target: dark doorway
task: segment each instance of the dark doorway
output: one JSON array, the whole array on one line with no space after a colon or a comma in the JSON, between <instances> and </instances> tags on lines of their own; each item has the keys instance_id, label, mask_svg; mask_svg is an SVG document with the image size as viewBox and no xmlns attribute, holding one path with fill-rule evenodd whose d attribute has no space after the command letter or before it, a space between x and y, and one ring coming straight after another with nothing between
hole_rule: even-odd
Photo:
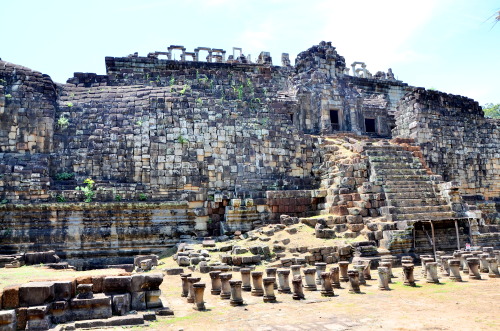
<instances>
[{"instance_id":1,"label":"dark doorway","mask_svg":"<svg viewBox=\"0 0 500 331\"><path fill-rule=\"evenodd\" d=\"M376 133L375 120L376 119L365 118L365 128L367 133Z\"/></svg>"},{"instance_id":2,"label":"dark doorway","mask_svg":"<svg viewBox=\"0 0 500 331\"><path fill-rule=\"evenodd\" d=\"M330 118L332 129L333 131L337 131L340 129L339 122L339 117L338 110L330 110Z\"/></svg>"}]
</instances>

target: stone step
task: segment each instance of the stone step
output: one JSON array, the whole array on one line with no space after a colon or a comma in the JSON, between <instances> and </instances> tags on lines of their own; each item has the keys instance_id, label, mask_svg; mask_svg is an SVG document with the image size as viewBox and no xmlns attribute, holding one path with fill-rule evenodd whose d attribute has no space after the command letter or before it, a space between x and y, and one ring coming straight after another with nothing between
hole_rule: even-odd
<instances>
[{"instance_id":1,"label":"stone step","mask_svg":"<svg viewBox=\"0 0 500 331\"><path fill-rule=\"evenodd\" d=\"M394 193L415 192L433 192L433 188L432 185L428 185L422 184L423 185L405 186L395 186L385 187L384 185L384 192L389 193Z\"/></svg>"},{"instance_id":2,"label":"stone step","mask_svg":"<svg viewBox=\"0 0 500 331\"><path fill-rule=\"evenodd\" d=\"M411 199L428 198L436 198L436 196L434 192L430 191L407 191L409 192L391 193L386 192L386 199L389 200Z\"/></svg>"},{"instance_id":3,"label":"stone step","mask_svg":"<svg viewBox=\"0 0 500 331\"><path fill-rule=\"evenodd\" d=\"M387 151L405 151L405 149L403 146L397 145L364 145L363 148L364 151L368 152L377 151L382 151L380 150Z\"/></svg>"},{"instance_id":4,"label":"stone step","mask_svg":"<svg viewBox=\"0 0 500 331\"><path fill-rule=\"evenodd\" d=\"M445 205L446 201L444 199L434 198L423 198L421 199L398 199L386 200L388 206L401 207L423 206L432 206Z\"/></svg>"},{"instance_id":5,"label":"stone step","mask_svg":"<svg viewBox=\"0 0 500 331\"><path fill-rule=\"evenodd\" d=\"M398 161L386 162L374 162L370 161L371 163L371 168L375 170L382 169L424 169L421 163L419 162L414 161L410 160L406 163L403 159Z\"/></svg>"},{"instance_id":6,"label":"stone step","mask_svg":"<svg viewBox=\"0 0 500 331\"><path fill-rule=\"evenodd\" d=\"M413 156L412 152L407 151L389 150L371 150L365 152L368 157L381 157L379 156L386 157L413 157Z\"/></svg>"},{"instance_id":7,"label":"stone step","mask_svg":"<svg viewBox=\"0 0 500 331\"><path fill-rule=\"evenodd\" d=\"M450 206L446 205L439 205L437 206L421 206L401 207L397 207L391 206L381 207L379 211L383 214L416 214L425 213L446 212L450 212L451 210Z\"/></svg>"},{"instance_id":8,"label":"stone step","mask_svg":"<svg viewBox=\"0 0 500 331\"><path fill-rule=\"evenodd\" d=\"M415 157L412 155L383 155L381 156L369 156L369 160L370 162L378 165L378 164L389 163L416 163L421 164L421 162L419 158Z\"/></svg>"},{"instance_id":9,"label":"stone step","mask_svg":"<svg viewBox=\"0 0 500 331\"><path fill-rule=\"evenodd\" d=\"M377 168L373 169L372 167L372 174L377 177L382 176L394 176L392 175L401 176L416 176L427 175L427 171L425 169L419 168Z\"/></svg>"},{"instance_id":10,"label":"stone step","mask_svg":"<svg viewBox=\"0 0 500 331\"><path fill-rule=\"evenodd\" d=\"M430 213L418 213L404 214L400 214L392 215L393 221L418 220L426 220L447 219L451 219L455 217L455 213L453 212L432 212Z\"/></svg>"},{"instance_id":11,"label":"stone step","mask_svg":"<svg viewBox=\"0 0 500 331\"><path fill-rule=\"evenodd\" d=\"M392 181L429 181L431 176L427 175L384 175L382 176L375 176L371 177L371 181L394 182Z\"/></svg>"}]
</instances>

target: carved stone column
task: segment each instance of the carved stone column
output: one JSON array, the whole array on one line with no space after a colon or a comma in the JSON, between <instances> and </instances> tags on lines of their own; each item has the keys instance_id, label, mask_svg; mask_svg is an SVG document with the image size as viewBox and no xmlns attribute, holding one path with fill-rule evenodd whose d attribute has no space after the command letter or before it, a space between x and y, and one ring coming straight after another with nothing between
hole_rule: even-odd
<instances>
[{"instance_id":1,"label":"carved stone column","mask_svg":"<svg viewBox=\"0 0 500 331\"><path fill-rule=\"evenodd\" d=\"M189 282L186 280L192 275L189 273L180 274L180 275L182 283L182 290L181 297L188 297L189 293Z\"/></svg>"},{"instance_id":2,"label":"carved stone column","mask_svg":"<svg viewBox=\"0 0 500 331\"><path fill-rule=\"evenodd\" d=\"M463 281L462 280L460 273L461 261L458 259L452 259L448 261L448 263L450 270L450 274L449 279L452 281L459 282Z\"/></svg>"},{"instance_id":3,"label":"carved stone column","mask_svg":"<svg viewBox=\"0 0 500 331\"><path fill-rule=\"evenodd\" d=\"M421 257L422 273L423 278L427 278L427 272L426 263L433 262L434 262L434 258L426 257L422 258Z\"/></svg>"},{"instance_id":4,"label":"carved stone column","mask_svg":"<svg viewBox=\"0 0 500 331\"><path fill-rule=\"evenodd\" d=\"M441 274L446 277L449 277L450 273L449 266L448 261L449 263L449 260L453 259L453 256L449 255L444 255L442 256L441 257Z\"/></svg>"},{"instance_id":5,"label":"carved stone column","mask_svg":"<svg viewBox=\"0 0 500 331\"><path fill-rule=\"evenodd\" d=\"M205 308L204 299L204 292L206 285L203 283L194 283L193 285L194 293L194 297L195 309L201 311L207 309Z\"/></svg>"},{"instance_id":6,"label":"carved stone column","mask_svg":"<svg viewBox=\"0 0 500 331\"><path fill-rule=\"evenodd\" d=\"M403 271L404 285L411 286L416 286L414 276L414 264L410 263L405 263L403 264L402 265Z\"/></svg>"},{"instance_id":7,"label":"carved stone column","mask_svg":"<svg viewBox=\"0 0 500 331\"><path fill-rule=\"evenodd\" d=\"M387 268L388 272L388 283L392 283L391 277L392 271L391 273L392 266L392 262L388 261L384 261L379 263L379 265L382 267Z\"/></svg>"},{"instance_id":8,"label":"carved stone column","mask_svg":"<svg viewBox=\"0 0 500 331\"><path fill-rule=\"evenodd\" d=\"M211 290L211 294L214 295L220 295L221 291L221 286L220 271L211 271L209 273L211 280L212 287Z\"/></svg>"},{"instance_id":9,"label":"carved stone column","mask_svg":"<svg viewBox=\"0 0 500 331\"><path fill-rule=\"evenodd\" d=\"M318 262L319 263L315 263L316 273L316 283L317 285L321 285L322 281L321 273L322 273L326 271L326 263Z\"/></svg>"},{"instance_id":10,"label":"carved stone column","mask_svg":"<svg viewBox=\"0 0 500 331\"><path fill-rule=\"evenodd\" d=\"M293 293L292 298L295 300L300 300L305 298L304 295L302 284L302 280L301 276L294 276L292 280Z\"/></svg>"},{"instance_id":11,"label":"carved stone column","mask_svg":"<svg viewBox=\"0 0 500 331\"><path fill-rule=\"evenodd\" d=\"M463 253L460 251L455 251L453 254L454 259L458 259L460 261L459 270L461 271L463 270L462 255Z\"/></svg>"},{"instance_id":12,"label":"carved stone column","mask_svg":"<svg viewBox=\"0 0 500 331\"><path fill-rule=\"evenodd\" d=\"M348 270L349 262L345 261L341 261L338 263L340 270L340 281L345 282L349 281L348 272Z\"/></svg>"},{"instance_id":13,"label":"carved stone column","mask_svg":"<svg viewBox=\"0 0 500 331\"><path fill-rule=\"evenodd\" d=\"M437 262L427 262L426 265L426 282L429 283L439 283L438 275L437 270Z\"/></svg>"},{"instance_id":14,"label":"carved stone column","mask_svg":"<svg viewBox=\"0 0 500 331\"><path fill-rule=\"evenodd\" d=\"M481 276L479 272L479 258L472 257L468 257L467 259L467 263L469 268L469 279L473 279L480 280L481 278Z\"/></svg>"},{"instance_id":15,"label":"carved stone column","mask_svg":"<svg viewBox=\"0 0 500 331\"><path fill-rule=\"evenodd\" d=\"M264 290L265 294L264 292L263 301L266 303L271 303L276 302L276 297L274 293L274 289L275 279L274 277L265 277L264 279L263 277Z\"/></svg>"},{"instance_id":16,"label":"carved stone column","mask_svg":"<svg viewBox=\"0 0 500 331\"><path fill-rule=\"evenodd\" d=\"M230 305L233 306L238 306L243 305L244 302L242 296L242 281L236 280L231 280L230 279L229 284L231 288L231 294Z\"/></svg>"},{"instance_id":17,"label":"carved stone column","mask_svg":"<svg viewBox=\"0 0 500 331\"><path fill-rule=\"evenodd\" d=\"M366 260L360 260L360 264L364 265L363 275L365 280L371 280L371 260L364 259Z\"/></svg>"},{"instance_id":18,"label":"carved stone column","mask_svg":"<svg viewBox=\"0 0 500 331\"><path fill-rule=\"evenodd\" d=\"M378 286L379 290L390 290L389 285L389 281L390 277L389 270L387 267L379 267L377 268L378 272L378 276L379 280Z\"/></svg>"},{"instance_id":19,"label":"carved stone column","mask_svg":"<svg viewBox=\"0 0 500 331\"><path fill-rule=\"evenodd\" d=\"M489 268L489 274L488 274L490 278L499 278L500 276L500 274L498 268L498 263L496 258L492 257L493 258L488 258L487 260Z\"/></svg>"},{"instance_id":20,"label":"carved stone column","mask_svg":"<svg viewBox=\"0 0 500 331\"><path fill-rule=\"evenodd\" d=\"M254 296L263 296L264 294L262 278L263 278L263 273L258 271L252 271L251 273L253 288L252 286L251 295Z\"/></svg>"},{"instance_id":21,"label":"carved stone column","mask_svg":"<svg viewBox=\"0 0 500 331\"><path fill-rule=\"evenodd\" d=\"M271 267L265 269L267 277L273 277L275 280L274 285L274 289L277 289L276 274L277 268Z\"/></svg>"},{"instance_id":22,"label":"carved stone column","mask_svg":"<svg viewBox=\"0 0 500 331\"><path fill-rule=\"evenodd\" d=\"M481 253L483 254L479 254L480 268L480 272L484 273L488 273L489 271L489 264L487 260L489 258L489 254L487 253Z\"/></svg>"},{"instance_id":23,"label":"carved stone column","mask_svg":"<svg viewBox=\"0 0 500 331\"><path fill-rule=\"evenodd\" d=\"M230 279L231 281L232 275L231 273L222 273L219 275L221 282L221 290L220 295L221 299L230 299L231 297L231 288L229 283Z\"/></svg>"},{"instance_id":24,"label":"carved stone column","mask_svg":"<svg viewBox=\"0 0 500 331\"><path fill-rule=\"evenodd\" d=\"M316 287L315 279L316 269L314 268L307 268L303 270L305 281L304 290L309 291L313 291L317 290L317 285Z\"/></svg>"},{"instance_id":25,"label":"carved stone column","mask_svg":"<svg viewBox=\"0 0 500 331\"><path fill-rule=\"evenodd\" d=\"M349 293L361 293L359 285L359 272L355 270L348 270L349 288Z\"/></svg>"},{"instance_id":26,"label":"carved stone column","mask_svg":"<svg viewBox=\"0 0 500 331\"><path fill-rule=\"evenodd\" d=\"M359 284L362 285L366 285L366 282L364 276L364 272L365 266L363 265L358 264L353 266L354 270L358 271L359 275Z\"/></svg>"},{"instance_id":27,"label":"carved stone column","mask_svg":"<svg viewBox=\"0 0 500 331\"><path fill-rule=\"evenodd\" d=\"M321 295L326 297L330 297L334 296L334 292L333 290L331 278L331 274L328 272L322 272L321 275L322 280L321 281Z\"/></svg>"},{"instance_id":28,"label":"carved stone column","mask_svg":"<svg viewBox=\"0 0 500 331\"><path fill-rule=\"evenodd\" d=\"M281 293L287 293L287 294L291 293L291 291L289 283L289 278L290 270L288 269L278 269L277 271L279 287L278 285L278 292Z\"/></svg>"},{"instance_id":29,"label":"carved stone column","mask_svg":"<svg viewBox=\"0 0 500 331\"><path fill-rule=\"evenodd\" d=\"M469 258L473 258L473 255L469 253L465 253L461 255L461 260L463 265L462 268L462 272L465 274L469 274L469 266L467 260Z\"/></svg>"},{"instance_id":30,"label":"carved stone column","mask_svg":"<svg viewBox=\"0 0 500 331\"><path fill-rule=\"evenodd\" d=\"M339 267L337 266L330 268L331 273L332 285L333 288L339 289L341 288L340 281Z\"/></svg>"},{"instance_id":31,"label":"carved stone column","mask_svg":"<svg viewBox=\"0 0 500 331\"><path fill-rule=\"evenodd\" d=\"M194 291L193 284L198 282L202 279L198 277L188 277L187 280L189 284L189 293L187 298L187 302L190 303L194 303L195 301L195 296Z\"/></svg>"},{"instance_id":32,"label":"carved stone column","mask_svg":"<svg viewBox=\"0 0 500 331\"><path fill-rule=\"evenodd\" d=\"M241 270L240 268L242 283L242 290L245 291L251 291L252 287L251 286L251 278L250 274L251 270L250 268L242 268Z\"/></svg>"}]
</instances>

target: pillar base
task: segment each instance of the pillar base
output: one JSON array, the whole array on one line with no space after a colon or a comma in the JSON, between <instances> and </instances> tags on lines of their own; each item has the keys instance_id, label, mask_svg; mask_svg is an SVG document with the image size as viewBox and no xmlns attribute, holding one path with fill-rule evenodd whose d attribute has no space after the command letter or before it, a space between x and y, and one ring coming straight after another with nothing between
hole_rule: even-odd
<instances>
[{"instance_id":1,"label":"pillar base","mask_svg":"<svg viewBox=\"0 0 500 331\"><path fill-rule=\"evenodd\" d=\"M317 286L315 285L304 285L304 290L307 291L315 291L317 290Z\"/></svg>"},{"instance_id":2,"label":"pillar base","mask_svg":"<svg viewBox=\"0 0 500 331\"><path fill-rule=\"evenodd\" d=\"M226 300L226 299L230 299L231 298L231 294L230 293L228 294L220 294L220 298Z\"/></svg>"},{"instance_id":3,"label":"pillar base","mask_svg":"<svg viewBox=\"0 0 500 331\"><path fill-rule=\"evenodd\" d=\"M292 293L290 288L285 288L283 289L278 289L278 293L289 294L291 294Z\"/></svg>"},{"instance_id":4,"label":"pillar base","mask_svg":"<svg viewBox=\"0 0 500 331\"><path fill-rule=\"evenodd\" d=\"M335 289L340 289L342 288L340 283L332 283L332 287Z\"/></svg>"},{"instance_id":5,"label":"pillar base","mask_svg":"<svg viewBox=\"0 0 500 331\"><path fill-rule=\"evenodd\" d=\"M488 274L489 278L500 278L500 275L494 274L489 274L489 276Z\"/></svg>"},{"instance_id":6,"label":"pillar base","mask_svg":"<svg viewBox=\"0 0 500 331\"><path fill-rule=\"evenodd\" d=\"M266 303L274 303L276 302L276 298L273 294L273 296L263 296L263 301Z\"/></svg>"},{"instance_id":7,"label":"pillar base","mask_svg":"<svg viewBox=\"0 0 500 331\"><path fill-rule=\"evenodd\" d=\"M211 293L213 295L220 295L221 291L220 289L218 290L213 290L212 288Z\"/></svg>"},{"instance_id":8,"label":"pillar base","mask_svg":"<svg viewBox=\"0 0 500 331\"><path fill-rule=\"evenodd\" d=\"M305 296L304 295L294 294L292 295L292 299L296 300L300 300L305 299Z\"/></svg>"},{"instance_id":9,"label":"pillar base","mask_svg":"<svg viewBox=\"0 0 500 331\"><path fill-rule=\"evenodd\" d=\"M240 306L244 305L244 301L242 300L231 300L230 303L231 306Z\"/></svg>"},{"instance_id":10,"label":"pillar base","mask_svg":"<svg viewBox=\"0 0 500 331\"><path fill-rule=\"evenodd\" d=\"M477 275L469 274L469 279L476 280L480 280L482 279L480 275Z\"/></svg>"},{"instance_id":11,"label":"pillar base","mask_svg":"<svg viewBox=\"0 0 500 331\"><path fill-rule=\"evenodd\" d=\"M251 295L254 296L262 296L264 295L264 291L263 290L259 290L253 289L251 291Z\"/></svg>"},{"instance_id":12,"label":"pillar base","mask_svg":"<svg viewBox=\"0 0 500 331\"><path fill-rule=\"evenodd\" d=\"M252 290L252 287L250 286L242 286L242 290L248 292Z\"/></svg>"},{"instance_id":13,"label":"pillar base","mask_svg":"<svg viewBox=\"0 0 500 331\"><path fill-rule=\"evenodd\" d=\"M358 294L361 293L360 289L349 289L348 293L354 294Z\"/></svg>"},{"instance_id":14,"label":"pillar base","mask_svg":"<svg viewBox=\"0 0 500 331\"><path fill-rule=\"evenodd\" d=\"M196 304L193 308L194 310L201 311L205 311L206 309L205 305L203 304L205 303L200 303L202 304Z\"/></svg>"},{"instance_id":15,"label":"pillar base","mask_svg":"<svg viewBox=\"0 0 500 331\"><path fill-rule=\"evenodd\" d=\"M334 296L334 292L332 291L321 291L321 295L325 297L332 297Z\"/></svg>"},{"instance_id":16,"label":"pillar base","mask_svg":"<svg viewBox=\"0 0 500 331\"><path fill-rule=\"evenodd\" d=\"M414 287L416 286L415 282L411 282L407 281L403 283L403 285L408 286Z\"/></svg>"},{"instance_id":17,"label":"pillar base","mask_svg":"<svg viewBox=\"0 0 500 331\"><path fill-rule=\"evenodd\" d=\"M194 298L192 298L188 297L187 299L187 303L194 303Z\"/></svg>"},{"instance_id":18,"label":"pillar base","mask_svg":"<svg viewBox=\"0 0 500 331\"><path fill-rule=\"evenodd\" d=\"M460 277L461 278L457 277L451 276L449 278L450 281L455 282L462 282L462 278Z\"/></svg>"}]
</instances>

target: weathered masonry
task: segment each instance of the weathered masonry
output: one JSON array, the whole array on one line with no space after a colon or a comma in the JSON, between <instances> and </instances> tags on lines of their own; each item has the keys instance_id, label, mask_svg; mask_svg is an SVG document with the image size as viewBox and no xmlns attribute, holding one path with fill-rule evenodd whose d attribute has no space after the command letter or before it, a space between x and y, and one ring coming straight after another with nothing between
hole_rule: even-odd
<instances>
[{"instance_id":1,"label":"weathered masonry","mask_svg":"<svg viewBox=\"0 0 500 331\"><path fill-rule=\"evenodd\" d=\"M499 205L494 202L500 195L500 133L497 121L485 118L477 102L467 98L413 87L395 79L392 70L371 74L362 62L347 64L330 43L322 42L298 55L295 66L291 66L288 54L281 55L282 66L274 66L270 54L263 51L254 62L237 47L229 57L224 49L200 47L189 53L183 46L170 46L166 52L153 52L142 58L136 54L121 58L106 57L107 74L77 73L64 84L54 83L49 76L8 62L0 62L0 250L10 253L36 249L53 249L66 258L125 258L138 253L158 252L181 239L250 229L285 214L302 217L317 215L343 216L343 206L353 209L355 200L340 195L358 194L363 181L381 187L381 196L364 198L371 202L361 220L364 225L382 215L395 214L391 222L398 222L398 214L410 215L427 213L418 202L411 211L383 207L391 206L387 195L391 189L402 192L414 189L410 182L406 188L393 180L412 182L424 191L448 183L463 195L453 207L444 190L433 197L433 212L451 213L446 215L428 214L430 219L448 219L451 227L458 216L461 220L462 241L472 239L469 223L472 219L482 227L477 232L497 233ZM423 171L377 171L369 145L382 146L391 138L405 138L405 147L383 147L396 155L390 160L398 168L407 161ZM360 155L350 164L366 164L355 170L345 169L335 153L336 148ZM397 229L395 223L372 239L381 244L383 232ZM348 147L324 142L340 137ZM404 227L409 233L418 217L407 216L410 225ZM350 226L349 233L361 234L361 226ZM343 185L332 189L327 176ZM95 182L90 188L83 181L88 178Z\"/></svg>"}]
</instances>

